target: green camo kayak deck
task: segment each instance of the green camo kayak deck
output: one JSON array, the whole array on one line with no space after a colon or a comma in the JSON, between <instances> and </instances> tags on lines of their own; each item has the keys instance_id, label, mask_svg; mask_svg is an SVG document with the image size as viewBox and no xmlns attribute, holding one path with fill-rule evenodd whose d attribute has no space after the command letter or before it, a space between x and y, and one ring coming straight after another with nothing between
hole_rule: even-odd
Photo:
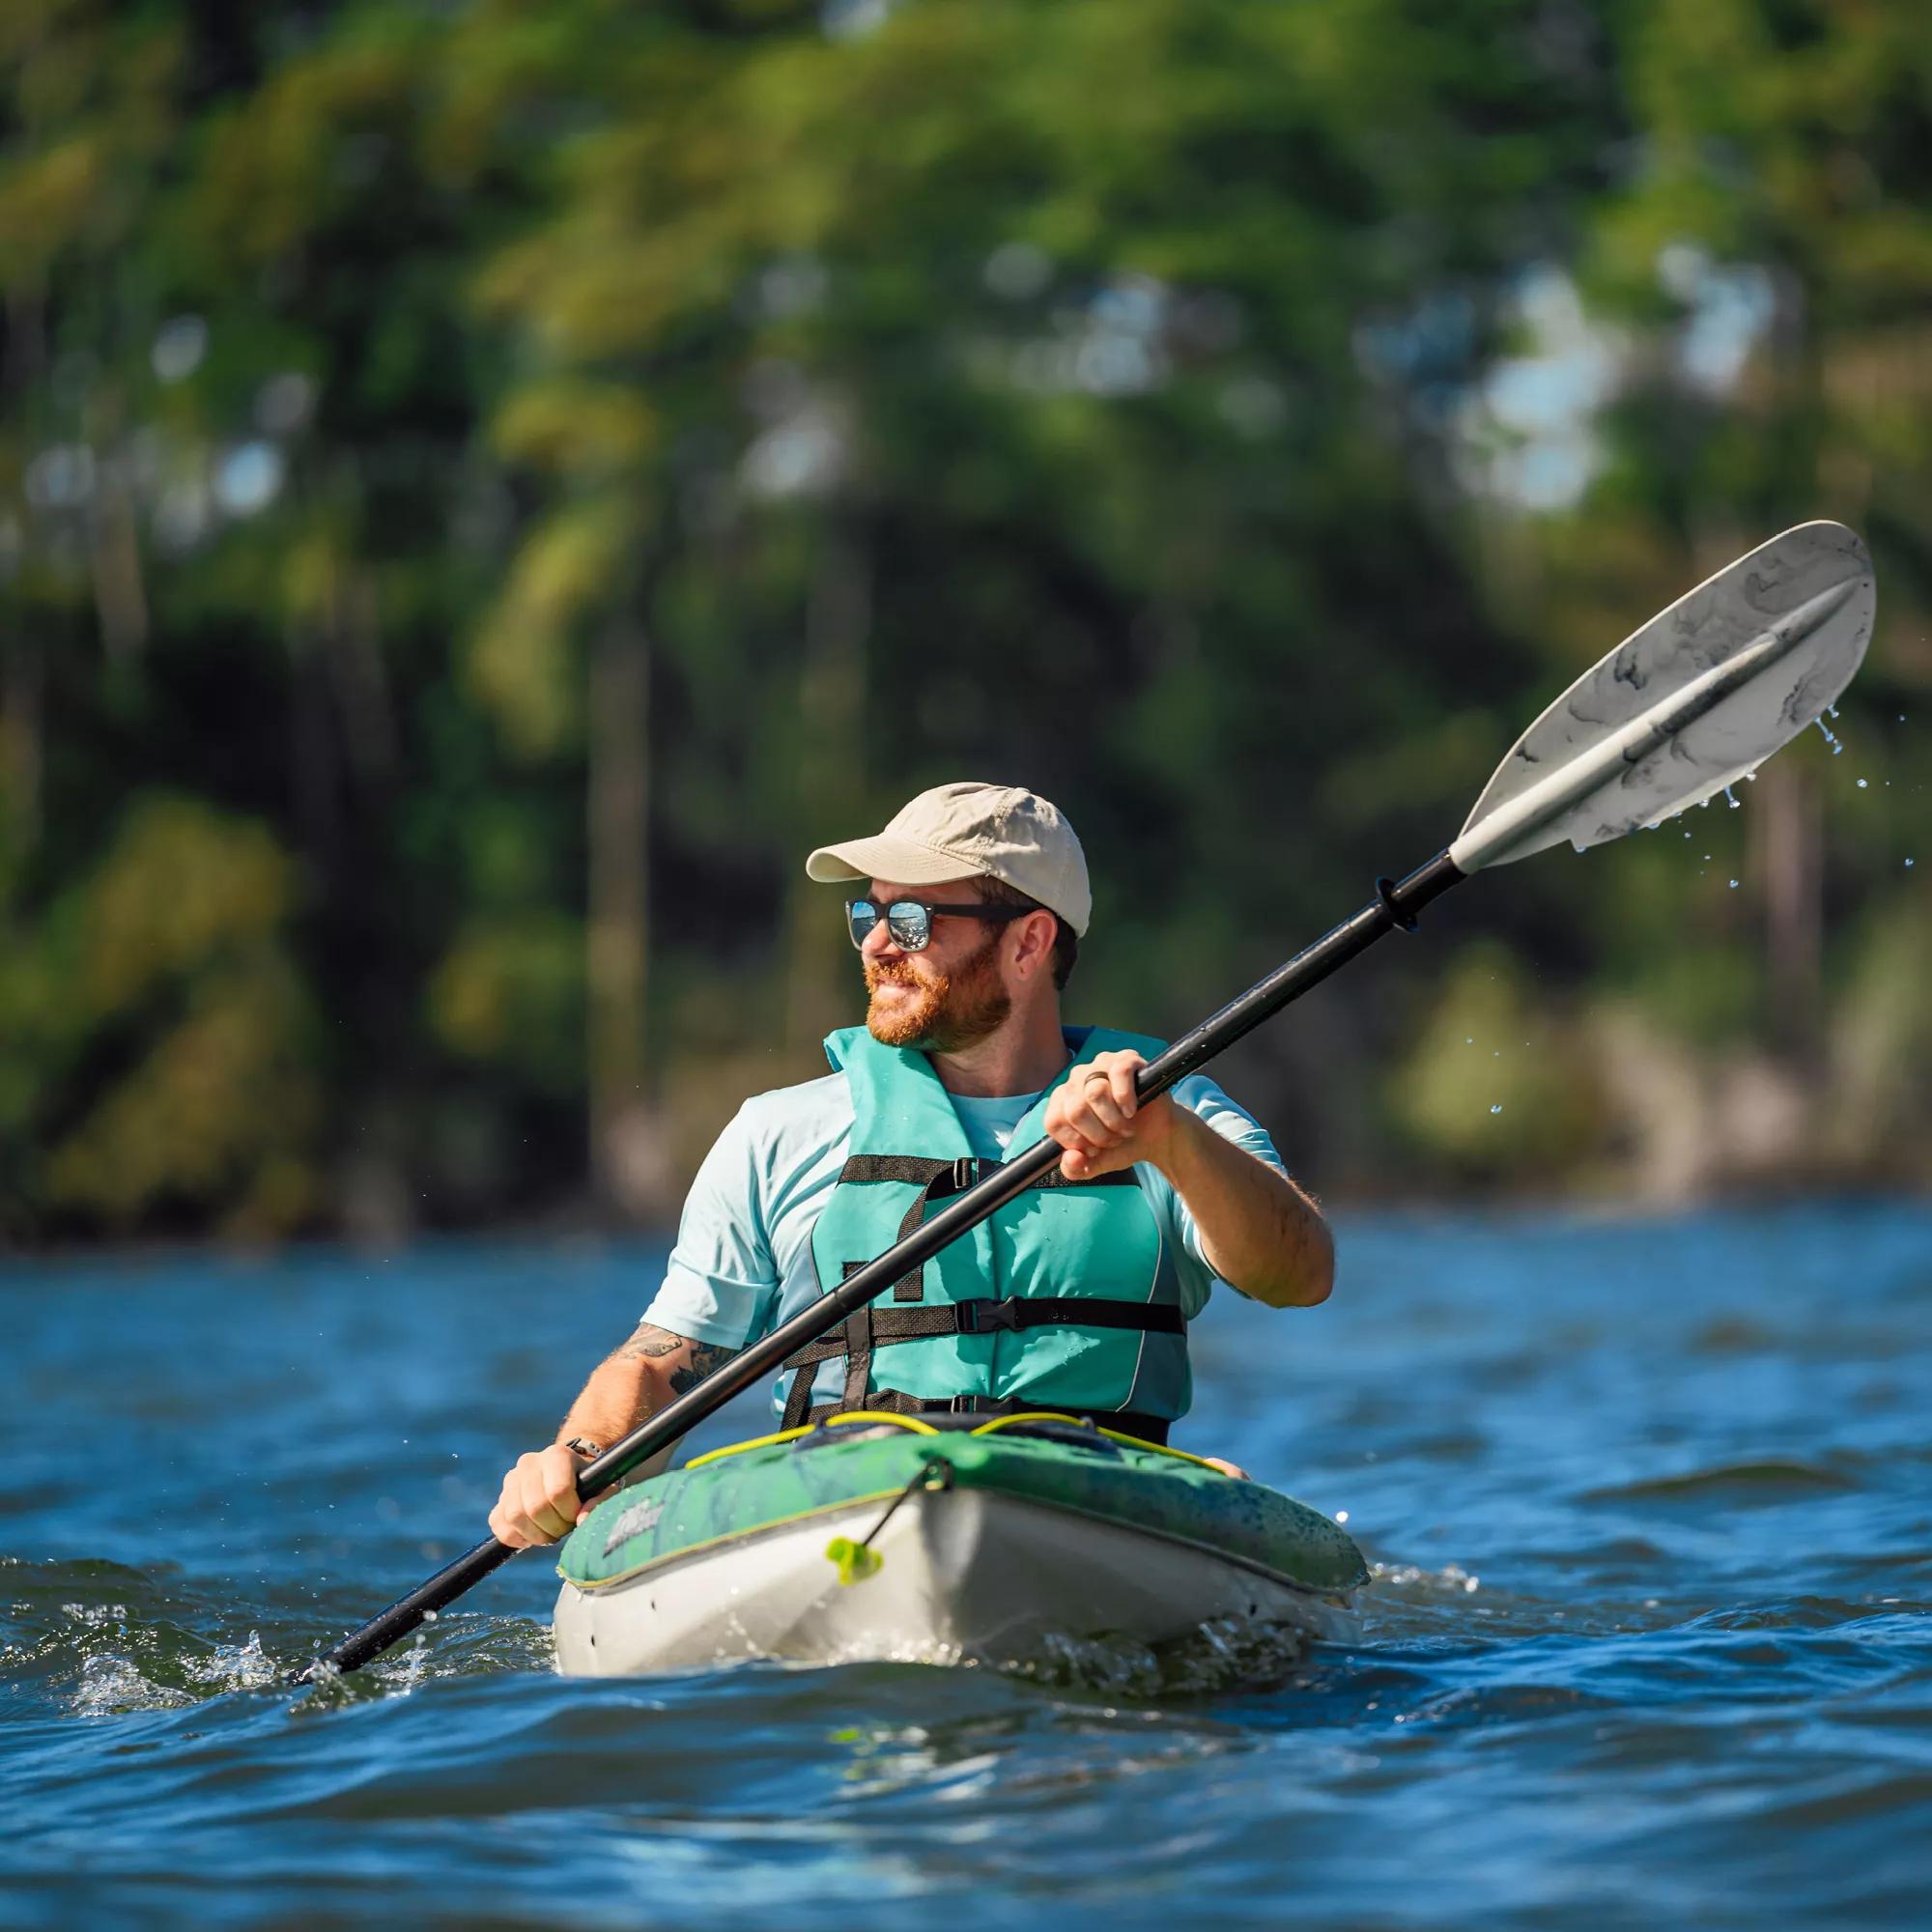
<instances>
[{"instance_id":1,"label":"green camo kayak deck","mask_svg":"<svg viewBox=\"0 0 1932 1932\"><path fill-rule=\"evenodd\" d=\"M1258 1483L1236 1480L1177 1454L1124 1444L1086 1430L913 1433L902 1428L846 1426L721 1455L624 1490L602 1503L566 1543L557 1570L569 1584L592 1592L626 1582L664 1564L876 1501L881 1513L901 1492L923 1480L956 1490L981 1492L1201 1549L1310 1592L1335 1596L1356 1589L1368 1577L1352 1541L1326 1517Z\"/></svg>"}]
</instances>

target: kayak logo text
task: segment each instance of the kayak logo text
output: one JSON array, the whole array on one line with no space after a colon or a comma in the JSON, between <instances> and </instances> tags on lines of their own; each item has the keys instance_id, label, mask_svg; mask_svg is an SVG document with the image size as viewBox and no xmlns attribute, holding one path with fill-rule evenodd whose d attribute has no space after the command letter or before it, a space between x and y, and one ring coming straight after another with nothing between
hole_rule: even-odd
<instances>
[{"instance_id":1,"label":"kayak logo text","mask_svg":"<svg viewBox=\"0 0 1932 1932\"><path fill-rule=\"evenodd\" d=\"M626 1540L655 1528L663 1514L663 1502L656 1498L645 1498L626 1509L616 1519L604 1548L605 1556L611 1556Z\"/></svg>"}]
</instances>

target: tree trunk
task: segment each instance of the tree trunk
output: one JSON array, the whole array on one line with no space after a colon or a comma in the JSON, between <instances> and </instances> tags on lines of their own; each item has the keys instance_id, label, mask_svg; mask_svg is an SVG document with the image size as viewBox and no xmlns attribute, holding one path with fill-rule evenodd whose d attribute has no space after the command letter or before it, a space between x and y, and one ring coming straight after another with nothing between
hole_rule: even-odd
<instances>
[{"instance_id":1,"label":"tree trunk","mask_svg":"<svg viewBox=\"0 0 1932 1932\"><path fill-rule=\"evenodd\" d=\"M593 1182L602 1206L629 1220L645 1220L668 1205L668 1167L664 1138L646 1091L646 1004L648 956L649 746L650 639L634 607L612 618L591 642L587 681L587 1022L589 1137Z\"/></svg>"},{"instance_id":2,"label":"tree trunk","mask_svg":"<svg viewBox=\"0 0 1932 1932\"><path fill-rule=\"evenodd\" d=\"M337 738L326 670L322 661L323 646L311 625L298 617L289 624L285 637L288 659L287 711L286 720L291 815L298 845L331 897L342 876L347 838Z\"/></svg>"},{"instance_id":3,"label":"tree trunk","mask_svg":"<svg viewBox=\"0 0 1932 1932\"><path fill-rule=\"evenodd\" d=\"M1751 788L1751 803L1759 809L1749 814L1755 870L1762 884L1765 910L1771 1036L1783 1053L1804 1064L1814 1061L1822 1038L1822 830L1816 790L1807 773L1793 763L1769 764Z\"/></svg>"},{"instance_id":4,"label":"tree trunk","mask_svg":"<svg viewBox=\"0 0 1932 1932\"><path fill-rule=\"evenodd\" d=\"M99 632L109 661L124 664L137 656L146 640L149 627L148 605L130 493L113 445L107 445L99 459L94 504L88 526L89 568Z\"/></svg>"},{"instance_id":5,"label":"tree trunk","mask_svg":"<svg viewBox=\"0 0 1932 1932\"><path fill-rule=\"evenodd\" d=\"M4 835L14 858L26 856L38 842L41 821L44 661L42 644L22 629L0 640L0 796L5 808Z\"/></svg>"},{"instance_id":6,"label":"tree trunk","mask_svg":"<svg viewBox=\"0 0 1932 1932\"><path fill-rule=\"evenodd\" d=\"M399 760L399 733L383 651L375 571L366 564L338 565L332 575L326 624L328 670L344 726L345 751L351 771L367 786L386 789L396 776Z\"/></svg>"},{"instance_id":7,"label":"tree trunk","mask_svg":"<svg viewBox=\"0 0 1932 1932\"><path fill-rule=\"evenodd\" d=\"M15 858L26 855L37 844L41 826L45 663L43 643L19 621L16 609L0 641L0 801L8 821L3 831ZM45 303L42 292L14 286L5 292L5 330L0 332L0 392L10 400L24 397L44 376L47 360ZM28 541L24 534L11 541Z\"/></svg>"},{"instance_id":8,"label":"tree trunk","mask_svg":"<svg viewBox=\"0 0 1932 1932\"><path fill-rule=\"evenodd\" d=\"M799 755L794 828L813 844L874 830L860 823L867 793L864 729L866 662L871 616L870 560L853 530L835 523L826 534L806 611L799 693ZM785 1049L794 1059L805 1060L829 1029L845 1019L858 973L830 915L835 890L805 879L802 851L785 855L789 877Z\"/></svg>"}]
</instances>

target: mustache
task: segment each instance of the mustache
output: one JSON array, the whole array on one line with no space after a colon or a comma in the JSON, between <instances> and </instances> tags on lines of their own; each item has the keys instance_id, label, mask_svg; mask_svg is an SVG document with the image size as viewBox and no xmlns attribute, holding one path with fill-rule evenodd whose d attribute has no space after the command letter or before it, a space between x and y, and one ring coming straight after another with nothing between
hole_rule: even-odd
<instances>
[{"instance_id":1,"label":"mustache","mask_svg":"<svg viewBox=\"0 0 1932 1932\"><path fill-rule=\"evenodd\" d=\"M864 970L867 990L876 990L880 985L891 984L919 988L928 983L908 961L878 962L867 961Z\"/></svg>"}]
</instances>

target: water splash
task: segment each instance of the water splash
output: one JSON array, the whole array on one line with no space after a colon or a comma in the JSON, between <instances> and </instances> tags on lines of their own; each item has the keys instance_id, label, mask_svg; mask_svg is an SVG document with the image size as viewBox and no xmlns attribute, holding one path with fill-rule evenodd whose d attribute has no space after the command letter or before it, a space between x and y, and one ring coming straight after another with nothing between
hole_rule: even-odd
<instances>
[{"instance_id":1,"label":"water splash","mask_svg":"<svg viewBox=\"0 0 1932 1932\"><path fill-rule=\"evenodd\" d=\"M75 1715L87 1718L101 1718L187 1707L197 1701L190 1692L148 1680L132 1660L111 1654L87 1657L71 1704Z\"/></svg>"},{"instance_id":2,"label":"water splash","mask_svg":"<svg viewBox=\"0 0 1932 1932\"><path fill-rule=\"evenodd\" d=\"M265 1688L279 1681L283 1673L280 1665L266 1651L259 1632L251 1631L245 1643L239 1645L218 1645L208 1657L185 1660L184 1673L195 1682L216 1690Z\"/></svg>"},{"instance_id":3,"label":"water splash","mask_svg":"<svg viewBox=\"0 0 1932 1932\"><path fill-rule=\"evenodd\" d=\"M1286 1683L1308 1656L1306 1633L1275 1623L1235 1616L1207 1620L1180 1637L1151 1645L1119 1636L1082 1637L1047 1634L1038 1656L991 1665L1002 1674L1059 1688L1137 1699L1276 1688Z\"/></svg>"},{"instance_id":4,"label":"water splash","mask_svg":"<svg viewBox=\"0 0 1932 1932\"><path fill-rule=\"evenodd\" d=\"M1375 1587L1426 1596L1463 1596L1476 1594L1480 1587L1480 1577L1453 1562L1438 1570L1432 1571L1412 1564L1388 1564L1374 1561L1369 1568Z\"/></svg>"}]
</instances>

